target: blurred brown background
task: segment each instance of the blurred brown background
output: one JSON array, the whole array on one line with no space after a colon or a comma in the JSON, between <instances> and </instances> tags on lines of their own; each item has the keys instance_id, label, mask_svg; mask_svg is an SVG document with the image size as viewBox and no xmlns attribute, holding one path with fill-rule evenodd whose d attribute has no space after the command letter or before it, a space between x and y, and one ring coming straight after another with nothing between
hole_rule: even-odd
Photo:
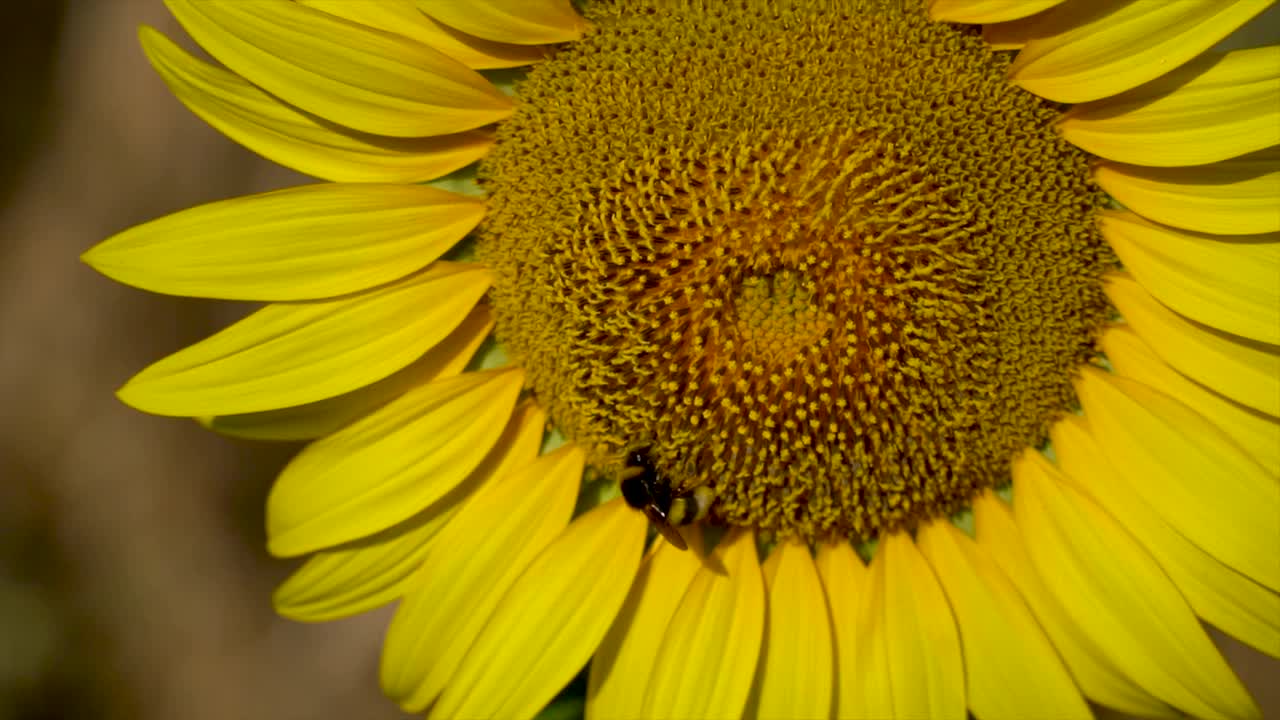
<instances>
[{"instance_id":1,"label":"blurred brown background","mask_svg":"<svg viewBox=\"0 0 1280 720\"><path fill-rule=\"evenodd\" d=\"M192 422L147 417L117 403L112 391L136 370L244 314L242 307L146 294L109 282L78 262L78 255L96 242L135 223L197 203L299 183L302 178L268 164L208 128L173 99L143 58L136 37L138 24L152 24L176 38L182 37L159 0L39 0L6 4L9 31L0 51L0 149L0 544L0 720L76 717L219 720L404 717L378 693L376 663L385 617L376 615L319 627L278 620L270 606L271 589L293 566L266 556L261 508L272 476L295 448L230 441L203 431Z\"/></svg>"},{"instance_id":2,"label":"blurred brown background","mask_svg":"<svg viewBox=\"0 0 1280 720\"><path fill-rule=\"evenodd\" d=\"M146 63L136 41L136 26L148 23L185 42L158 0L35 0L6 6L10 29L0 52L0 151L0 528L0 720L31 720L70 717L212 720L379 718L402 717L377 690L376 661L386 616L375 614L340 623L308 627L275 618L269 592L293 565L268 558L263 549L262 506L271 478L295 448L225 440L184 421L147 417L116 402L112 390L144 365L209 333L243 313L242 307L146 294L112 283L77 262L77 256L99 240L138 222L195 204L305 181L258 158L212 131L174 100ZM1228 653L1271 716L1280 717L1280 664L1228 642Z\"/></svg>"}]
</instances>

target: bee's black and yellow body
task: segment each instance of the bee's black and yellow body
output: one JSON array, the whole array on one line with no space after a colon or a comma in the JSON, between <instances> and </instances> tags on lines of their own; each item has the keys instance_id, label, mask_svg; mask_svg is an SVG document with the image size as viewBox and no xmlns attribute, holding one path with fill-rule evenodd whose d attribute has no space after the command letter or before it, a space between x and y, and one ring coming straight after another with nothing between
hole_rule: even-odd
<instances>
[{"instance_id":1,"label":"bee's black and yellow body","mask_svg":"<svg viewBox=\"0 0 1280 720\"><path fill-rule=\"evenodd\" d=\"M705 516L711 504L711 492L702 486L689 491L674 490L667 478L658 471L644 450L632 451L628 458L627 473L621 482L620 488L626 502L632 507L642 511L660 533L673 545L682 550L687 549L686 543L675 527L693 523Z\"/></svg>"}]
</instances>

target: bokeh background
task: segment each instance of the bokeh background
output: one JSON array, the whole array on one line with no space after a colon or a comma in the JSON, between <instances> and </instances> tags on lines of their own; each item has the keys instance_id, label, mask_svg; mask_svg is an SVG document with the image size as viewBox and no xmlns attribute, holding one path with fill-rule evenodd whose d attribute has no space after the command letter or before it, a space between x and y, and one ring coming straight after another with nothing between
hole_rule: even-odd
<instances>
[{"instance_id":1,"label":"bokeh background","mask_svg":"<svg viewBox=\"0 0 1280 720\"><path fill-rule=\"evenodd\" d=\"M26 0L5 5L10 29L0 47L0 457L0 720L39 720L78 717L141 720L266 720L403 717L377 690L377 654L387 616L379 613L314 627L281 620L270 610L270 592L294 565L269 558L264 551L263 504L271 479L297 447L232 441L203 431L194 422L148 417L119 405L111 392L135 371L245 314L246 307L147 294L114 284L78 263L77 256L96 242L133 224L199 203L306 182L226 140L185 110L151 71L138 46L135 29L144 22L184 40L159 0ZM1271 717L1280 717L1280 664L1228 640L1226 652ZM1276 38L1274 12L1262 33Z\"/></svg>"},{"instance_id":2,"label":"bokeh background","mask_svg":"<svg viewBox=\"0 0 1280 720\"><path fill-rule=\"evenodd\" d=\"M112 391L136 370L242 316L246 307L152 295L116 285L79 263L78 255L98 241L137 222L203 202L305 182L224 139L177 103L150 69L137 43L137 27L145 22L186 41L158 0L24 0L4 5L10 30L0 48L0 423L0 720L69 718L231 720L405 717L377 691L377 655L386 616L373 615L324 626L301 625L274 617L269 593L294 565L270 559L264 551L263 503L272 476L297 448L231 441L203 431L194 422L147 417L118 404Z\"/></svg>"}]
</instances>

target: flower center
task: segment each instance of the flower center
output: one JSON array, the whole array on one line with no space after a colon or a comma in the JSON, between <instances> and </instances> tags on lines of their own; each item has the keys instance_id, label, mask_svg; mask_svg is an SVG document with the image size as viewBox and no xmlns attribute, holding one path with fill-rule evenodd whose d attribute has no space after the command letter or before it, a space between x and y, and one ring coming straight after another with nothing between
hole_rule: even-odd
<instances>
[{"instance_id":1,"label":"flower center","mask_svg":"<svg viewBox=\"0 0 1280 720\"><path fill-rule=\"evenodd\" d=\"M531 388L566 435L588 448L599 467L621 469L626 451L645 448L656 467L680 487L708 486L713 492L712 516L720 522L811 539L831 534L862 539L961 508L980 490L1009 481L1009 462L1023 447L1044 441L1048 425L1072 406L1071 372L1094 354L1093 334L1110 312L1098 278L1114 261L1090 218L1105 198L1088 180L1087 157L1054 135L1057 108L1006 84L1007 57L992 53L973 32L935 24L900 2L641 1L591 4L594 32L533 71L518 89L521 102L480 171L492 199L477 251L498 273L492 295L501 340L527 370Z\"/></svg>"}]
</instances>

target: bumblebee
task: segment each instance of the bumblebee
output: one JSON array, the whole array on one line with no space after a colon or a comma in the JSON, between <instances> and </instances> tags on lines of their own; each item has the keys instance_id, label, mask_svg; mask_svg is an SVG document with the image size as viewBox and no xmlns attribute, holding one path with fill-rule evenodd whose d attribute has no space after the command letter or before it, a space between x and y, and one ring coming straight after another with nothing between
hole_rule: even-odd
<instances>
[{"instance_id":1,"label":"bumblebee","mask_svg":"<svg viewBox=\"0 0 1280 720\"><path fill-rule=\"evenodd\" d=\"M688 545L675 527L693 523L706 515L713 498L711 490L703 485L687 491L673 489L669 480L656 469L646 449L630 452L620 488L626 502L632 507L643 512L655 528L667 541L680 550L686 550Z\"/></svg>"}]
</instances>

